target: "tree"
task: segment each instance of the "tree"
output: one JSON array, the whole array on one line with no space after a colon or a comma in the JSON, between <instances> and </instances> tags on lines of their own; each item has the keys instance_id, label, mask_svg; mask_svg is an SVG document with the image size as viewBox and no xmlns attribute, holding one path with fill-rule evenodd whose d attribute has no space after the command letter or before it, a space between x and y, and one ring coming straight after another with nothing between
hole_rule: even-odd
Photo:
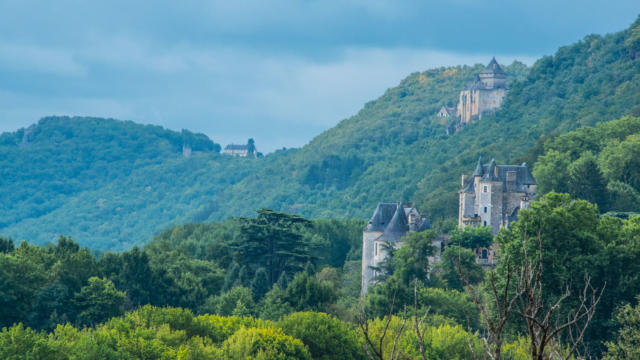
<instances>
[{"instance_id":1,"label":"tree","mask_svg":"<svg viewBox=\"0 0 640 360\"><path fill-rule=\"evenodd\" d=\"M619 331L617 341L606 342L607 350L604 360L631 360L640 358L640 305L633 307L629 304L624 305L616 316L617 322L622 326ZM640 304L640 296L637 299Z\"/></svg>"},{"instance_id":2,"label":"tree","mask_svg":"<svg viewBox=\"0 0 640 360\"><path fill-rule=\"evenodd\" d=\"M476 263L476 256L470 249L464 248L454 245L449 245L444 251L441 256L441 261L440 266L442 270L441 277L449 288L462 291L465 284L458 273L462 272L471 286L478 284L484 277L482 266Z\"/></svg>"},{"instance_id":3,"label":"tree","mask_svg":"<svg viewBox=\"0 0 640 360\"><path fill-rule=\"evenodd\" d=\"M581 155L579 159L571 163L568 169L567 184L568 191L576 198L586 200L597 205L601 211L605 211L608 207L608 199L607 184L597 164L597 158L592 152L588 151Z\"/></svg>"},{"instance_id":4,"label":"tree","mask_svg":"<svg viewBox=\"0 0 640 360\"><path fill-rule=\"evenodd\" d=\"M295 310L300 311L312 310L317 311L324 311L328 305L334 302L337 296L331 284L318 281L315 277L310 276L304 272L300 272L295 276L293 280L286 289L286 300Z\"/></svg>"},{"instance_id":5,"label":"tree","mask_svg":"<svg viewBox=\"0 0 640 360\"><path fill-rule=\"evenodd\" d=\"M0 253L12 253L15 247L14 246L13 240L9 238L5 238L0 236Z\"/></svg>"},{"instance_id":6,"label":"tree","mask_svg":"<svg viewBox=\"0 0 640 360\"><path fill-rule=\"evenodd\" d=\"M249 313L253 313L254 305L252 294L250 289L240 286L236 286L229 291L215 298L216 309L216 313L223 316L227 316L232 315L239 302L247 309Z\"/></svg>"},{"instance_id":7,"label":"tree","mask_svg":"<svg viewBox=\"0 0 640 360\"><path fill-rule=\"evenodd\" d=\"M451 232L451 236L449 240L450 244L463 247L469 249L485 248L491 246L493 238L491 227L487 226L482 226L476 227L468 226L463 229L456 228Z\"/></svg>"},{"instance_id":8,"label":"tree","mask_svg":"<svg viewBox=\"0 0 640 360\"><path fill-rule=\"evenodd\" d=\"M253 279L251 283L251 289L255 302L259 301L270 289L270 284L267 278L267 273L264 268L260 268L255 274Z\"/></svg>"},{"instance_id":9,"label":"tree","mask_svg":"<svg viewBox=\"0 0 640 360\"><path fill-rule=\"evenodd\" d=\"M232 360L243 360L247 359L266 360L270 359L287 360L312 360L309 352L301 341L283 333L281 329L276 329L269 327L264 328L243 328L239 330L223 343L222 348L222 354L221 358Z\"/></svg>"},{"instance_id":10,"label":"tree","mask_svg":"<svg viewBox=\"0 0 640 360\"><path fill-rule=\"evenodd\" d=\"M286 316L276 324L283 329L284 333L300 340L307 346L313 359L322 360L341 359L350 360L363 359L363 353L357 337L354 331L347 324L332 316L324 313L308 312L298 312Z\"/></svg>"},{"instance_id":11,"label":"tree","mask_svg":"<svg viewBox=\"0 0 640 360\"><path fill-rule=\"evenodd\" d=\"M534 166L533 173L538 185L537 192L543 194L553 191L558 192L566 192L567 188L566 172L571 160L567 154L559 152L555 150L549 150L546 154L540 157Z\"/></svg>"},{"instance_id":12,"label":"tree","mask_svg":"<svg viewBox=\"0 0 640 360\"><path fill-rule=\"evenodd\" d=\"M430 274L429 257L435 254L436 249L433 243L436 233L430 230L422 232L409 232L402 238L403 242L403 246L397 251L393 260L396 270L395 275L399 277L403 282L408 284L416 281L425 282Z\"/></svg>"},{"instance_id":13,"label":"tree","mask_svg":"<svg viewBox=\"0 0 640 360\"><path fill-rule=\"evenodd\" d=\"M236 257L241 264L253 264L258 267L265 267L270 283L275 283L282 272L292 274L302 269L311 258L308 240L301 234L302 230L311 226L311 222L301 217L273 211L266 209L260 209L257 218L240 218L240 236L234 243L233 247Z\"/></svg>"},{"instance_id":14,"label":"tree","mask_svg":"<svg viewBox=\"0 0 640 360\"><path fill-rule=\"evenodd\" d=\"M125 293L117 290L112 282L104 278L92 277L88 279L88 284L81 289L80 292L75 294L74 298L74 302L77 307L79 312L78 319L80 323L92 326L111 318L122 314L125 297Z\"/></svg>"}]
</instances>

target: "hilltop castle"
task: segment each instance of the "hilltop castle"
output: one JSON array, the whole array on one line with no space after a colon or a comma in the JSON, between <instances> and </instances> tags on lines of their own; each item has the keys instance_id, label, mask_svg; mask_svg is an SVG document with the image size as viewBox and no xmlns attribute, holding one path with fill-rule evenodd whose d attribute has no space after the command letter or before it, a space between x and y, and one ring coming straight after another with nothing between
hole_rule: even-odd
<instances>
[{"instance_id":1,"label":"hilltop castle","mask_svg":"<svg viewBox=\"0 0 640 360\"><path fill-rule=\"evenodd\" d=\"M366 293L368 287L375 282L375 278L379 275L375 269L387 257L387 253L382 246L389 243L396 249L401 247L403 243L401 238L409 231L423 231L431 228L430 224L428 220L420 215L415 206L411 203L402 203L379 203L373 215L369 221L363 232L362 275L362 294Z\"/></svg>"},{"instance_id":2,"label":"hilltop castle","mask_svg":"<svg viewBox=\"0 0 640 360\"><path fill-rule=\"evenodd\" d=\"M451 117L456 120L453 127L452 132L465 126L469 123L481 119L483 115L493 112L501 106L507 92L506 81L507 75L497 62L494 57L482 72L478 73L474 81L466 85L465 89L460 92L459 96L459 100L456 108L451 108L444 106L438 111L437 116L443 118Z\"/></svg>"},{"instance_id":3,"label":"hilltop castle","mask_svg":"<svg viewBox=\"0 0 640 360\"><path fill-rule=\"evenodd\" d=\"M519 165L497 165L493 159L489 164L483 164L480 157L471 179L467 179L467 175L462 175L461 189L459 193L459 216L458 225L463 228L467 226L491 226L494 236L501 227L508 227L509 223L517 219L518 211L529 207L529 203L536 193L537 184L526 163Z\"/></svg>"}]
</instances>

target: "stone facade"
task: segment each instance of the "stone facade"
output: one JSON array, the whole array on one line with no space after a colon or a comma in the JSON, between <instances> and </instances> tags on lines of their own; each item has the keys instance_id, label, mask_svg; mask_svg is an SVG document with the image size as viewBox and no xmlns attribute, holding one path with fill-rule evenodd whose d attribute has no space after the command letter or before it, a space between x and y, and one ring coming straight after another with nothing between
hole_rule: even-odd
<instances>
[{"instance_id":1,"label":"stone facade","mask_svg":"<svg viewBox=\"0 0 640 360\"><path fill-rule=\"evenodd\" d=\"M224 148L223 152L228 155L236 156L241 157L257 157L257 150L254 148L251 150L249 145L245 145L229 144Z\"/></svg>"},{"instance_id":2,"label":"stone facade","mask_svg":"<svg viewBox=\"0 0 640 360\"><path fill-rule=\"evenodd\" d=\"M507 92L506 83L506 75L494 57L484 70L478 74L475 80L467 85L465 89L460 92L459 99L456 110L456 116L459 118L455 128L461 128L472 122L479 120L485 114L493 112L501 106Z\"/></svg>"},{"instance_id":3,"label":"stone facade","mask_svg":"<svg viewBox=\"0 0 640 360\"><path fill-rule=\"evenodd\" d=\"M529 207L529 203L536 194L536 182L526 164L518 165L496 165L495 160L483 165L480 157L472 177L468 179L465 175L462 176L461 189L459 193L459 220L458 225L463 228L467 226L490 226L494 235L502 227L508 227L509 223L517 219L518 211Z\"/></svg>"},{"instance_id":4,"label":"stone facade","mask_svg":"<svg viewBox=\"0 0 640 360\"><path fill-rule=\"evenodd\" d=\"M383 260L388 256L384 248L385 243L389 243L396 249L402 246L402 237L409 231L423 231L431 228L428 220L420 215L418 211L412 203L379 203L372 217L363 231L362 274L362 294L366 293L369 286L375 283L375 278L379 275L374 268L378 267Z\"/></svg>"}]
</instances>

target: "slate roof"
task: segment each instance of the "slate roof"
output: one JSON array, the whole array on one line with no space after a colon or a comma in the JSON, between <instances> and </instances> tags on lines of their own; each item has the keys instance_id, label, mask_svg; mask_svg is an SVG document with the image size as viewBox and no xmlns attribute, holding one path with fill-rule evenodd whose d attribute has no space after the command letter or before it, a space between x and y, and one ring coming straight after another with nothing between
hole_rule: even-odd
<instances>
[{"instance_id":1,"label":"slate roof","mask_svg":"<svg viewBox=\"0 0 640 360\"><path fill-rule=\"evenodd\" d=\"M242 145L236 144L228 144L225 148L224 150L248 150L248 148L249 148L247 144Z\"/></svg>"},{"instance_id":2,"label":"slate roof","mask_svg":"<svg viewBox=\"0 0 640 360\"><path fill-rule=\"evenodd\" d=\"M506 77L506 72L502 69L496 60L494 56L487 66L486 66L484 70L479 73L482 74L488 74L501 75L505 75Z\"/></svg>"},{"instance_id":3,"label":"slate roof","mask_svg":"<svg viewBox=\"0 0 640 360\"><path fill-rule=\"evenodd\" d=\"M473 178L477 176L481 176L482 180L489 181L501 181L506 183L507 177L507 172L512 171L516 172L516 191L523 192L525 185L535 185L537 184L526 162L521 165L496 165L494 158L489 164L482 164L480 156L472 177L464 186L462 190L464 192L471 193L475 191Z\"/></svg>"},{"instance_id":4,"label":"slate roof","mask_svg":"<svg viewBox=\"0 0 640 360\"><path fill-rule=\"evenodd\" d=\"M366 232L383 232L382 236L386 241L395 242L401 241L401 239L410 229L410 228L407 216L405 212L405 205L402 203L379 203L373 215L364 230ZM430 224L427 219L423 219L419 226L417 231L423 231L431 228Z\"/></svg>"}]
</instances>

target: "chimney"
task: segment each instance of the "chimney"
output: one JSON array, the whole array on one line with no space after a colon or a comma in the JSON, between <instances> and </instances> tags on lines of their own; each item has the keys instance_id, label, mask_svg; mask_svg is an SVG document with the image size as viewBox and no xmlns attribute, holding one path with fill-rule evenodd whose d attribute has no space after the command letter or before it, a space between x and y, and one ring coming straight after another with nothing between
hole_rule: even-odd
<instances>
[{"instance_id":1,"label":"chimney","mask_svg":"<svg viewBox=\"0 0 640 360\"><path fill-rule=\"evenodd\" d=\"M463 174L462 177L461 183L461 187L464 188L467 181L467 175Z\"/></svg>"},{"instance_id":2,"label":"chimney","mask_svg":"<svg viewBox=\"0 0 640 360\"><path fill-rule=\"evenodd\" d=\"M515 191L516 185L516 180L517 174L516 176L516 171L507 171L506 175L507 191L511 192Z\"/></svg>"}]
</instances>

